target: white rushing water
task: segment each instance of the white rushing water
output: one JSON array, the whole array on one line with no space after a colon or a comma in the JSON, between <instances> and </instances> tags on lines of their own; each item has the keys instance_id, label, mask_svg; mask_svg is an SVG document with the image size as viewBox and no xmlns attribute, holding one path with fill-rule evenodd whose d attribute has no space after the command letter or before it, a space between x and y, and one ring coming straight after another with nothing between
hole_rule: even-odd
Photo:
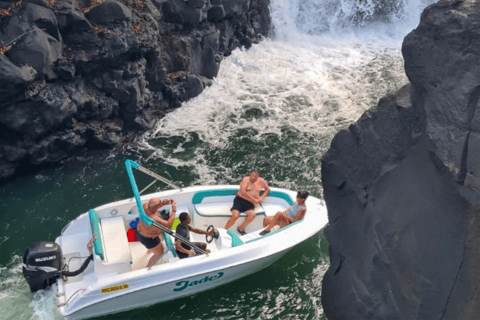
<instances>
[{"instance_id":1,"label":"white rushing water","mask_svg":"<svg viewBox=\"0 0 480 320\"><path fill-rule=\"evenodd\" d=\"M300 186L308 189L317 196L321 195L320 159L336 133L356 121L365 110L375 106L381 97L393 93L408 82L403 70L403 61L400 50L403 37L417 25L422 11L433 0L404 0L394 1L372 0L271 0L272 37L254 46L249 50L237 49L222 62L220 70L211 87L159 121L155 129L143 136L138 145L132 147L151 151L150 156L177 167L188 166L198 177L195 183L231 182L223 176L238 180L252 165L270 163L270 175L275 185L294 189ZM36 319L51 319L59 316L55 312L55 294L53 289L35 294L32 301L28 288L21 275L20 257L16 256L10 265L0 270L0 304L5 305L0 310L8 310L7 318ZM318 284L311 297L315 305L319 305L317 293L323 275L329 265L322 264L313 272ZM180 142L171 150L158 141L178 137ZM242 150L244 135L253 146L252 150ZM243 154L236 160L229 159L228 149ZM275 151L268 149L268 139L273 138L278 144ZM291 143L294 148L282 147ZM6 315L0 313L0 320ZM324 312L320 308L318 316Z\"/></svg>"},{"instance_id":2,"label":"white rushing water","mask_svg":"<svg viewBox=\"0 0 480 320\"><path fill-rule=\"evenodd\" d=\"M156 128L144 137L142 147L152 151L152 157L177 167L188 166L199 175L197 183L225 182L220 177L234 177L238 179L242 174L238 168L247 164L233 164L226 160L213 163L208 159L212 154L212 150L238 149L239 135L245 134L255 144L275 134L281 140L287 129L297 132L300 145L309 152L300 153L300 157L320 158L327 149L335 133L357 120L364 111L375 106L381 97L393 93L408 82L403 67L403 60L400 52L403 37L417 25L422 11L432 0L406 0L394 2L379 0L271 0L272 38L264 41L248 50L237 49L222 62L220 70L212 85L201 94L159 121ZM307 173L299 173L312 183L302 186L320 192L320 161L313 165L301 167ZM174 152L165 151L165 145L155 145L156 138L181 137L184 142L177 145ZM194 152L194 156L182 155L198 134L201 142ZM251 154L241 160L256 165L262 162L257 155ZM280 159L284 156L281 152L271 151L271 158ZM277 179L276 185L287 187L292 186Z\"/></svg>"}]
</instances>

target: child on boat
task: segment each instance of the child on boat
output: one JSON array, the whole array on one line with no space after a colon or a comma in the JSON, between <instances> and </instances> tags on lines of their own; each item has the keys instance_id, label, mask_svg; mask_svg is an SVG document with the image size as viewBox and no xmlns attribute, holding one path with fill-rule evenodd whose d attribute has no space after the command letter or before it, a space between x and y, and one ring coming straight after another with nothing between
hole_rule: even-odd
<instances>
[{"instance_id":1,"label":"child on boat","mask_svg":"<svg viewBox=\"0 0 480 320\"><path fill-rule=\"evenodd\" d=\"M194 228L190 227L191 218L187 212L182 212L179 216L180 223L176 229L176 234L182 236L185 240L190 241L190 231L199 234L203 234L207 235L212 236L214 232L214 229L209 232ZM180 240L179 239L176 244L176 250L177 254L180 259L186 258L190 256L194 256L200 253L198 250L192 250L192 247L185 243ZM210 250L206 249L207 245L205 242L193 242L193 244L201 249L207 253L210 253Z\"/></svg>"}]
</instances>

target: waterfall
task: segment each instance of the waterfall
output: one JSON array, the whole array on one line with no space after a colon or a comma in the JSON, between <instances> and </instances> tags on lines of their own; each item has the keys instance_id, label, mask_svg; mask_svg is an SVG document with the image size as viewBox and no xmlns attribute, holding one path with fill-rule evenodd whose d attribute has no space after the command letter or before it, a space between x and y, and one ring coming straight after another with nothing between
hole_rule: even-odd
<instances>
[{"instance_id":1,"label":"waterfall","mask_svg":"<svg viewBox=\"0 0 480 320\"><path fill-rule=\"evenodd\" d=\"M400 0L396 1L384 0L273 0L271 7L271 13L274 27L273 36L277 39L289 40L301 34L318 35L329 33L339 34L365 31L379 34L401 37L415 27L419 20L420 14L426 6L436 2L431 0Z\"/></svg>"}]
</instances>

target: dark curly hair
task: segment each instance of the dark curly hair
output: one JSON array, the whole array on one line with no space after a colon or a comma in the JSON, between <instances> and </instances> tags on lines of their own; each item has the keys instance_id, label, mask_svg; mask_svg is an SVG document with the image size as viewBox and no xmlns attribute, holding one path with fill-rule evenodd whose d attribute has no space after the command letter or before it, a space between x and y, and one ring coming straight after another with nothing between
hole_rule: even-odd
<instances>
[{"instance_id":1,"label":"dark curly hair","mask_svg":"<svg viewBox=\"0 0 480 320\"><path fill-rule=\"evenodd\" d=\"M300 190L302 191L298 191L297 196L298 197L303 198L301 199L306 200L308 198L309 194L309 192L304 190Z\"/></svg>"},{"instance_id":2,"label":"dark curly hair","mask_svg":"<svg viewBox=\"0 0 480 320\"><path fill-rule=\"evenodd\" d=\"M180 212L179 218L180 222L186 221L185 220L188 215L188 213L186 212L182 212L181 214Z\"/></svg>"}]
</instances>

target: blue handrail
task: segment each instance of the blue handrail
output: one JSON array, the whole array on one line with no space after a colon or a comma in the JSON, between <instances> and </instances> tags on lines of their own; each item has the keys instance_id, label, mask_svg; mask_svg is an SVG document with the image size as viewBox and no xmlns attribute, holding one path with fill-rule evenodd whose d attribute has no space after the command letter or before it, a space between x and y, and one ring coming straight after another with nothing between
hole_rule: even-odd
<instances>
[{"instance_id":1,"label":"blue handrail","mask_svg":"<svg viewBox=\"0 0 480 320\"><path fill-rule=\"evenodd\" d=\"M138 188L134 177L132 168L138 169L141 166L137 163L131 160L126 159L125 163L126 169L132 189L136 202L139 213L141 219L147 226L151 226L152 225L154 220L146 215L142 205Z\"/></svg>"}]
</instances>

